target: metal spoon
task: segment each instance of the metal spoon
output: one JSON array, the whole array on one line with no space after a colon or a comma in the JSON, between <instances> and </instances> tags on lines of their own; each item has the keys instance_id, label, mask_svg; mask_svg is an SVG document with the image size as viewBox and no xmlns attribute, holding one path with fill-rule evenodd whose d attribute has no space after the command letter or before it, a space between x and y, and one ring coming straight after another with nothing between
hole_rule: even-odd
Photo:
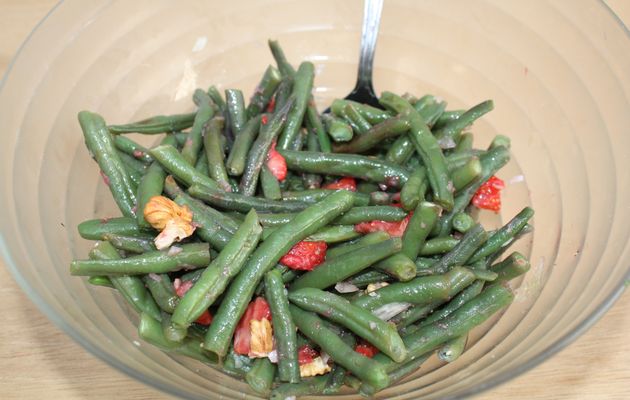
<instances>
[{"instance_id":1,"label":"metal spoon","mask_svg":"<svg viewBox=\"0 0 630 400\"><path fill-rule=\"evenodd\" d=\"M372 82L373 63L383 4L383 0L365 0L364 5L364 11L360 49L360 55L357 81L355 87L345 99L352 100L378 107L381 107L378 102L378 98L375 93Z\"/></svg>"}]
</instances>

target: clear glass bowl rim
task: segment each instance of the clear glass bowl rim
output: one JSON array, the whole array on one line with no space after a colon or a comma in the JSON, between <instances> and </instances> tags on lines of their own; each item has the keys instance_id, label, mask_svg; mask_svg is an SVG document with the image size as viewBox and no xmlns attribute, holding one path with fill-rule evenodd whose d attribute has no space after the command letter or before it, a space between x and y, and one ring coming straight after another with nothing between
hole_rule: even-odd
<instances>
[{"instance_id":1,"label":"clear glass bowl rim","mask_svg":"<svg viewBox=\"0 0 630 400\"><path fill-rule=\"evenodd\" d=\"M31 286L25 278L20 274L19 269L12 259L11 254L2 235L0 233L0 253L6 264L7 268L17 283L43 314L85 349L114 368L139 381L175 397L181 397L181 393L173 387L154 380L142 374L113 358L107 353L93 346L61 318ZM621 296L630 282L630 264L625 275L618 283L614 291L598 305L596 309L578 325L575 329L552 343L537 356L530 360L507 371L484 383L473 385L464 392L455 397L449 396L444 399L465 398L485 391L500 385L520 375L537 366L565 348L594 325L614 304ZM8 65L6 72L0 81L0 93L11 75L14 65L25 47L29 44L32 37L39 28L54 15L57 9L63 4L65 0L59 0L35 26L18 49ZM622 29L630 41L630 30L604 0L597 0L600 5L608 12Z\"/></svg>"}]
</instances>

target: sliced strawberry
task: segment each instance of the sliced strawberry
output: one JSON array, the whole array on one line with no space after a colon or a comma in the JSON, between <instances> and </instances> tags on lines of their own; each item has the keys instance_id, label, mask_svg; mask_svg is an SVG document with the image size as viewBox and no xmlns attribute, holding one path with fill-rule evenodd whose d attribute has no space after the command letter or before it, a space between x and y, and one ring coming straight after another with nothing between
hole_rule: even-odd
<instances>
[{"instance_id":1,"label":"sliced strawberry","mask_svg":"<svg viewBox=\"0 0 630 400\"><path fill-rule=\"evenodd\" d=\"M280 259L280 263L294 270L303 270L310 271L325 260L327 247L326 242L320 241L309 242L307 241L302 241L294 245L291 250Z\"/></svg>"},{"instance_id":2,"label":"sliced strawberry","mask_svg":"<svg viewBox=\"0 0 630 400\"><path fill-rule=\"evenodd\" d=\"M267 106L266 112L269 113L273 113L275 109L276 99L275 94L270 100Z\"/></svg>"},{"instance_id":3,"label":"sliced strawberry","mask_svg":"<svg viewBox=\"0 0 630 400\"><path fill-rule=\"evenodd\" d=\"M250 347L251 334L250 325L252 320L260 320L264 319L271 320L271 312L268 304L263 297L258 297L249 304L245 312L237 325L234 337L234 350L237 354L246 355L250 352L251 346Z\"/></svg>"},{"instance_id":4,"label":"sliced strawberry","mask_svg":"<svg viewBox=\"0 0 630 400\"><path fill-rule=\"evenodd\" d=\"M499 178L493 176L481 186L473 197L472 204L478 208L490 210L498 213L501 208L501 191L505 186L504 181Z\"/></svg>"},{"instance_id":5,"label":"sliced strawberry","mask_svg":"<svg viewBox=\"0 0 630 400\"><path fill-rule=\"evenodd\" d=\"M298 350L298 361L299 365L303 365L311 363L316 358L319 356L319 353L308 345L302 345Z\"/></svg>"},{"instance_id":6,"label":"sliced strawberry","mask_svg":"<svg viewBox=\"0 0 630 400\"><path fill-rule=\"evenodd\" d=\"M355 192L357 188L356 180L351 177L343 177L337 181L327 184L323 186L324 189L343 190L347 190Z\"/></svg>"},{"instance_id":7,"label":"sliced strawberry","mask_svg":"<svg viewBox=\"0 0 630 400\"><path fill-rule=\"evenodd\" d=\"M369 343L365 342L363 342L358 344L355 348L355 351L369 358L371 358L379 352L379 350L375 347Z\"/></svg>"},{"instance_id":8,"label":"sliced strawberry","mask_svg":"<svg viewBox=\"0 0 630 400\"><path fill-rule=\"evenodd\" d=\"M393 237L402 237L411 217L412 213L409 213L403 220L396 222L390 222L386 221L378 220L369 221L360 223L355 225L355 231L364 234L370 233L378 231L384 231L388 233Z\"/></svg>"},{"instance_id":9,"label":"sliced strawberry","mask_svg":"<svg viewBox=\"0 0 630 400\"><path fill-rule=\"evenodd\" d=\"M275 150L275 143L273 143L268 153L267 160L267 166L274 176L280 181L284 181L287 175L287 166L286 161L280 153Z\"/></svg>"}]
</instances>

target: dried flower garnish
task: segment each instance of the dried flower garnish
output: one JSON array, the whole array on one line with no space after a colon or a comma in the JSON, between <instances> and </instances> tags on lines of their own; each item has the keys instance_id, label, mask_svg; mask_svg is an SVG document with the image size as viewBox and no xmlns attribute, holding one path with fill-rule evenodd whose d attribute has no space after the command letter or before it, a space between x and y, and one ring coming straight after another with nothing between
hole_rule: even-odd
<instances>
[{"instance_id":1,"label":"dried flower garnish","mask_svg":"<svg viewBox=\"0 0 630 400\"><path fill-rule=\"evenodd\" d=\"M192 221L193 215L187 206L181 206L169 199L163 196L154 196L147 203L143 211L144 216L147 222L156 229L161 231L154 241L156 248L160 250L169 247L173 242L180 241L185 238L191 236L196 228Z\"/></svg>"},{"instance_id":2,"label":"dried flower garnish","mask_svg":"<svg viewBox=\"0 0 630 400\"><path fill-rule=\"evenodd\" d=\"M250 351L247 356L254 358L258 358L267 357L269 353L273 350L273 335L271 323L268 319L264 318L260 320L251 319L250 324L250 330L251 334L250 343Z\"/></svg>"}]
</instances>

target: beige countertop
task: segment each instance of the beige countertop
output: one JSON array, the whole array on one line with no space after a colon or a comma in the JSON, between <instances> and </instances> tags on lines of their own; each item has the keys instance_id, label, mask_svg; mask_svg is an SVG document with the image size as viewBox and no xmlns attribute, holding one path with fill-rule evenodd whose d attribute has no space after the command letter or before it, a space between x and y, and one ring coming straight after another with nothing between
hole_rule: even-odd
<instances>
[{"instance_id":1,"label":"beige countertop","mask_svg":"<svg viewBox=\"0 0 630 400\"><path fill-rule=\"evenodd\" d=\"M125 399L166 399L170 397L122 374L90 354L53 325L30 301L16 284L0 260L0 300L4 322L0 334L0 399L110 399L115 397ZM558 355L525 374L475 398L485 399L630 399L630 296L627 292L608 313L590 330ZM0 0L0 75L4 74L10 60L21 43L34 26L57 1L51 0ZM609 0L608 2L625 21L630 21L630 0Z\"/></svg>"}]
</instances>

